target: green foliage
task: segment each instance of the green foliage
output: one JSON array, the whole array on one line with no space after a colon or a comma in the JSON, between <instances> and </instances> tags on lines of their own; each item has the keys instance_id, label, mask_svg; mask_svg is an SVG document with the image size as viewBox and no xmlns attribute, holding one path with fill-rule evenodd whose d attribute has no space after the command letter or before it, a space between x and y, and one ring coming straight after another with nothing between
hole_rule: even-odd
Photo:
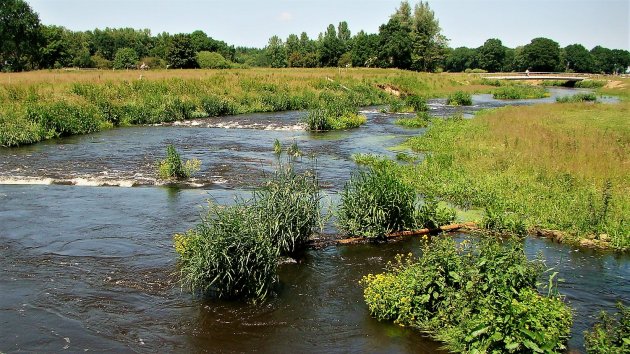
<instances>
[{"instance_id":1,"label":"green foliage","mask_svg":"<svg viewBox=\"0 0 630 354\"><path fill-rule=\"evenodd\" d=\"M138 56L135 50L131 48L122 48L117 50L112 64L114 69L124 69L135 68L138 61Z\"/></svg>"},{"instance_id":2,"label":"green foliage","mask_svg":"<svg viewBox=\"0 0 630 354\"><path fill-rule=\"evenodd\" d=\"M410 94L405 97L405 105L412 108L416 112L424 112L429 110L426 99L420 96L414 94Z\"/></svg>"},{"instance_id":3,"label":"green foliage","mask_svg":"<svg viewBox=\"0 0 630 354\"><path fill-rule=\"evenodd\" d=\"M314 131L322 131L339 130L355 128L367 122L367 118L363 115L359 115L356 104L349 99L345 99L342 97L331 97L322 99L319 106L309 111L305 119L309 130Z\"/></svg>"},{"instance_id":4,"label":"green foliage","mask_svg":"<svg viewBox=\"0 0 630 354\"><path fill-rule=\"evenodd\" d=\"M397 119L394 123L408 128L424 128L428 127L432 119L430 115L426 112L418 112L416 116L412 118L401 118Z\"/></svg>"},{"instance_id":5,"label":"green foliage","mask_svg":"<svg viewBox=\"0 0 630 354\"><path fill-rule=\"evenodd\" d=\"M227 69L231 67L231 63L223 57L220 53L203 51L197 53L196 58L197 63L200 68L205 69Z\"/></svg>"},{"instance_id":6,"label":"green foliage","mask_svg":"<svg viewBox=\"0 0 630 354\"><path fill-rule=\"evenodd\" d=\"M229 115L233 115L237 113L237 109L234 102L225 97L221 97L213 95L204 96L201 100L201 106L208 116L211 117Z\"/></svg>"},{"instance_id":7,"label":"green foliage","mask_svg":"<svg viewBox=\"0 0 630 354\"><path fill-rule=\"evenodd\" d=\"M525 224L524 218L516 213L512 212L505 205L498 201L496 201L486 206L484 215L481 224L483 228L492 232L503 234L511 234L521 236L525 236L527 232L527 228Z\"/></svg>"},{"instance_id":8,"label":"green foliage","mask_svg":"<svg viewBox=\"0 0 630 354\"><path fill-rule=\"evenodd\" d=\"M196 227L184 234L175 236L175 246L180 256L180 271L182 284L200 293L220 298L242 298L261 301L270 295L272 288L277 281L276 273L278 252L265 232L265 228L258 223L258 210L245 202L241 201L232 206L223 206L211 204L207 216Z\"/></svg>"},{"instance_id":9,"label":"green foliage","mask_svg":"<svg viewBox=\"0 0 630 354\"><path fill-rule=\"evenodd\" d=\"M277 139L274 140L273 148L274 152L276 155L280 155L282 152L282 146L281 142Z\"/></svg>"},{"instance_id":10,"label":"green foliage","mask_svg":"<svg viewBox=\"0 0 630 354\"><path fill-rule=\"evenodd\" d=\"M166 60L170 68L193 68L197 67L196 54L192 48L190 36L185 34L177 34L172 37L166 53Z\"/></svg>"},{"instance_id":11,"label":"green foliage","mask_svg":"<svg viewBox=\"0 0 630 354\"><path fill-rule=\"evenodd\" d=\"M455 91L447 97L447 103L448 105L459 106L468 106L472 105L472 98L471 94L463 91Z\"/></svg>"},{"instance_id":12,"label":"green foliage","mask_svg":"<svg viewBox=\"0 0 630 354\"><path fill-rule=\"evenodd\" d=\"M40 140L44 137L46 132L39 123L28 120L24 115L11 111L6 111L4 112L0 112L0 147L10 147L24 145L34 143Z\"/></svg>"},{"instance_id":13,"label":"green foliage","mask_svg":"<svg viewBox=\"0 0 630 354\"><path fill-rule=\"evenodd\" d=\"M533 38L531 42L523 47L524 66L532 71L547 72L551 72L559 70L563 70L560 60L560 48L558 43L548 38Z\"/></svg>"},{"instance_id":14,"label":"green foliage","mask_svg":"<svg viewBox=\"0 0 630 354\"><path fill-rule=\"evenodd\" d=\"M88 105L71 103L71 102L60 101L50 104L34 104L27 107L26 117L29 120L40 125L45 132L45 138L73 135L86 134L99 131L104 123L102 116L95 106Z\"/></svg>"},{"instance_id":15,"label":"green foliage","mask_svg":"<svg viewBox=\"0 0 630 354\"><path fill-rule=\"evenodd\" d=\"M259 218L272 244L279 249L280 254L290 255L303 250L309 238L317 226L321 226L319 187L316 174L312 172L297 173L291 163L280 167L264 184L260 189L254 192L253 204L259 214Z\"/></svg>"},{"instance_id":16,"label":"green foliage","mask_svg":"<svg viewBox=\"0 0 630 354\"><path fill-rule=\"evenodd\" d=\"M399 179L391 169L383 169L377 168L366 171L361 171L353 175L341 193L341 202L337 215L337 225L345 232L349 234L371 238L381 238L390 232L414 228L414 216L416 201L416 193L413 188Z\"/></svg>"},{"instance_id":17,"label":"green foliage","mask_svg":"<svg viewBox=\"0 0 630 354\"><path fill-rule=\"evenodd\" d=\"M546 90L542 87L526 85L516 85L512 86L504 86L493 90L493 97L496 99L535 99L539 98L548 97L549 95Z\"/></svg>"},{"instance_id":18,"label":"green foliage","mask_svg":"<svg viewBox=\"0 0 630 354\"><path fill-rule=\"evenodd\" d=\"M606 312L601 313L598 320L590 331L585 331L584 336L586 349L589 354L602 354L625 353L630 353L630 308L625 306L620 302L617 304L618 312L612 315Z\"/></svg>"},{"instance_id":19,"label":"green foliage","mask_svg":"<svg viewBox=\"0 0 630 354\"><path fill-rule=\"evenodd\" d=\"M158 175L161 179L170 180L178 180L190 178L195 172L199 171L201 163L198 159L188 160L183 163L179 154L173 145L169 144L166 151L166 159L161 161L158 167Z\"/></svg>"},{"instance_id":20,"label":"green foliage","mask_svg":"<svg viewBox=\"0 0 630 354\"><path fill-rule=\"evenodd\" d=\"M182 284L205 294L221 298L242 298L258 301L263 300L269 296L277 280L276 272L278 256L284 254L293 255L303 250L314 228L321 225L319 189L316 176L313 172L297 173L292 165L281 166L248 200L237 199L234 206L222 206L211 204L207 215L196 227L184 234L175 235L174 243L179 259Z\"/></svg>"},{"instance_id":21,"label":"green foliage","mask_svg":"<svg viewBox=\"0 0 630 354\"><path fill-rule=\"evenodd\" d=\"M495 38L493 38L485 41L482 47L478 48L478 57L479 67L484 70L488 72L497 72L502 70L504 63L506 55L506 49L500 40Z\"/></svg>"},{"instance_id":22,"label":"green foliage","mask_svg":"<svg viewBox=\"0 0 630 354\"><path fill-rule=\"evenodd\" d=\"M554 352L562 350L571 328L571 311L558 296L543 297L536 292L536 281L542 273L542 263L528 261L519 242L512 241L502 244L495 239L486 238L472 244L468 241L458 244L448 238L442 238L425 245L422 256L418 259L398 257L395 262L388 265L387 273L365 276L360 283L364 286L364 297L372 315L381 320L391 320L401 325L415 327L446 343L449 350L460 352Z\"/></svg>"},{"instance_id":23,"label":"green foliage","mask_svg":"<svg viewBox=\"0 0 630 354\"><path fill-rule=\"evenodd\" d=\"M577 94L569 96L565 96L557 97L556 100L559 103L566 103L587 102L593 102L597 101L597 96L593 93L577 93Z\"/></svg>"},{"instance_id":24,"label":"green foliage","mask_svg":"<svg viewBox=\"0 0 630 354\"><path fill-rule=\"evenodd\" d=\"M583 80L575 83L574 87L579 88L584 88L595 89L600 88L606 85L606 81L602 80Z\"/></svg>"},{"instance_id":25,"label":"green foliage","mask_svg":"<svg viewBox=\"0 0 630 354\"><path fill-rule=\"evenodd\" d=\"M40 30L40 21L38 16L24 0L3 0L0 4L0 72L5 71L21 71L35 68L39 59L39 47L42 41L42 36Z\"/></svg>"}]
</instances>

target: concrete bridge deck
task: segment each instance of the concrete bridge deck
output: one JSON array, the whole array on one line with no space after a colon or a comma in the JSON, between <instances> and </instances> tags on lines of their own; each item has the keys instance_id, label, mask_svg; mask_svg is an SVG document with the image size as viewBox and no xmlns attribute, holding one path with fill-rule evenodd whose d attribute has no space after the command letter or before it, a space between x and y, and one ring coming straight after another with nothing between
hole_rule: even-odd
<instances>
[{"instance_id":1,"label":"concrete bridge deck","mask_svg":"<svg viewBox=\"0 0 630 354\"><path fill-rule=\"evenodd\" d=\"M566 81L575 82L579 81L588 80L589 76L585 74L561 73L534 72L526 73L524 72L522 73L518 73L500 74L486 74L481 76L488 79L503 80L543 80Z\"/></svg>"}]
</instances>

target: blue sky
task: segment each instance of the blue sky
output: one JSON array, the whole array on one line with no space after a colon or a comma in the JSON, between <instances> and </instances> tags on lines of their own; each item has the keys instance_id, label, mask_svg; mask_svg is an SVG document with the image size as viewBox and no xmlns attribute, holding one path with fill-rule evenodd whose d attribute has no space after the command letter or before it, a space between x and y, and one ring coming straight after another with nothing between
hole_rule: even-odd
<instances>
[{"instance_id":1,"label":"blue sky","mask_svg":"<svg viewBox=\"0 0 630 354\"><path fill-rule=\"evenodd\" d=\"M38 14L43 23L60 25L73 30L84 30L109 27L149 28L154 34L164 31L172 33L188 33L198 29L202 30L212 37L237 45L263 47L271 36L276 35L285 38L292 33L307 32L311 38L315 38L331 23L336 24L340 21L346 20L354 34L362 29L371 33L378 32L378 26L385 22L401 1L395 0L276 0L265 1L245 0L108 0L26 0ZM535 0L531 1L513 0L434 0L429 3L452 47L466 46L479 47L487 38L500 38L506 46L513 47L526 44L534 37L546 37L556 40L562 46L579 42L589 49L595 45L630 50L630 0Z\"/></svg>"}]
</instances>

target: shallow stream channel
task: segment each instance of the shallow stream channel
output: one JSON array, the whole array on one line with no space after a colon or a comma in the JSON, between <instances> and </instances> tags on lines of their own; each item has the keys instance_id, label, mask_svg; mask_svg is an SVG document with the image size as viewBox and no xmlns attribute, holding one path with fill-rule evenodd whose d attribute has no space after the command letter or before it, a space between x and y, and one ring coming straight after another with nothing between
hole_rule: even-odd
<instances>
[{"instance_id":1,"label":"shallow stream channel","mask_svg":"<svg viewBox=\"0 0 630 354\"><path fill-rule=\"evenodd\" d=\"M424 130L400 128L392 122L402 115L381 113L379 107L362 109L369 122L356 130L314 134L306 131L299 121L306 112L288 112L202 119L168 125L114 129L95 134L61 139L20 148L0 150L0 352L154 352L391 353L438 353L441 346L416 331L371 318L357 282L364 274L382 272L387 262L400 253L418 252L422 241L414 237L386 244L334 246L310 250L296 263L280 265L280 283L277 296L260 305L197 298L179 287L172 236L196 225L209 199L228 204L260 183L277 161L272 146L276 138L286 147L295 142L304 153L317 159L298 158L298 164L315 164L325 193L333 200L356 167L350 156L356 152L395 156L391 148ZM559 289L574 310L574 326L569 344L571 352L583 352L583 331L593 324L600 310L613 310L616 300L630 301L630 257L580 250L531 237L524 242L529 257L542 253L548 265L560 273ZM162 186L156 179L156 163L164 157L166 144L174 144L185 159L196 158L202 161L201 171L189 183L175 187ZM461 110L468 118L477 110L502 106L555 102L556 96L574 94L580 90L553 88L549 98L536 100L498 101L487 95L473 95L473 107L448 107L443 100L430 100L431 115L445 117Z\"/></svg>"}]
</instances>

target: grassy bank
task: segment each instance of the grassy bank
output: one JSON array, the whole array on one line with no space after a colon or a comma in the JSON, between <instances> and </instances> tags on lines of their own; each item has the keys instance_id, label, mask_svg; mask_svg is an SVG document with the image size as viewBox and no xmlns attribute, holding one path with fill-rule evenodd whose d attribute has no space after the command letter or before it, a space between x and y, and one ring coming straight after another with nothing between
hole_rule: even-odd
<instances>
[{"instance_id":1,"label":"grassy bank","mask_svg":"<svg viewBox=\"0 0 630 354\"><path fill-rule=\"evenodd\" d=\"M470 84L465 74L425 74L396 70L374 69L243 69L239 70L168 70L143 72L135 71L98 71L76 72L47 71L7 74L0 74L0 146L18 146L61 136L86 134L117 126L157 123L212 116L305 109L317 107L321 100L334 100L338 98L351 101L358 106L385 104L404 99L409 94L433 97L445 95L456 89L471 91L483 90L483 86ZM394 88L388 92L383 87Z\"/></svg>"},{"instance_id":2,"label":"grassy bank","mask_svg":"<svg viewBox=\"0 0 630 354\"><path fill-rule=\"evenodd\" d=\"M410 139L406 145L417 151L425 152L427 157L420 165L407 169L407 178L426 194L444 199L464 208L485 209L484 226L498 232L522 233L538 228L564 231L560 237L564 241L624 250L630 248L630 227L627 219L630 214L630 176L627 172L630 164L630 126L628 119L630 106L627 89L623 87L604 92L621 96L623 101L615 105L579 103L555 104L526 107L509 107L480 113L473 120L449 120L435 121L425 135Z\"/></svg>"}]
</instances>

